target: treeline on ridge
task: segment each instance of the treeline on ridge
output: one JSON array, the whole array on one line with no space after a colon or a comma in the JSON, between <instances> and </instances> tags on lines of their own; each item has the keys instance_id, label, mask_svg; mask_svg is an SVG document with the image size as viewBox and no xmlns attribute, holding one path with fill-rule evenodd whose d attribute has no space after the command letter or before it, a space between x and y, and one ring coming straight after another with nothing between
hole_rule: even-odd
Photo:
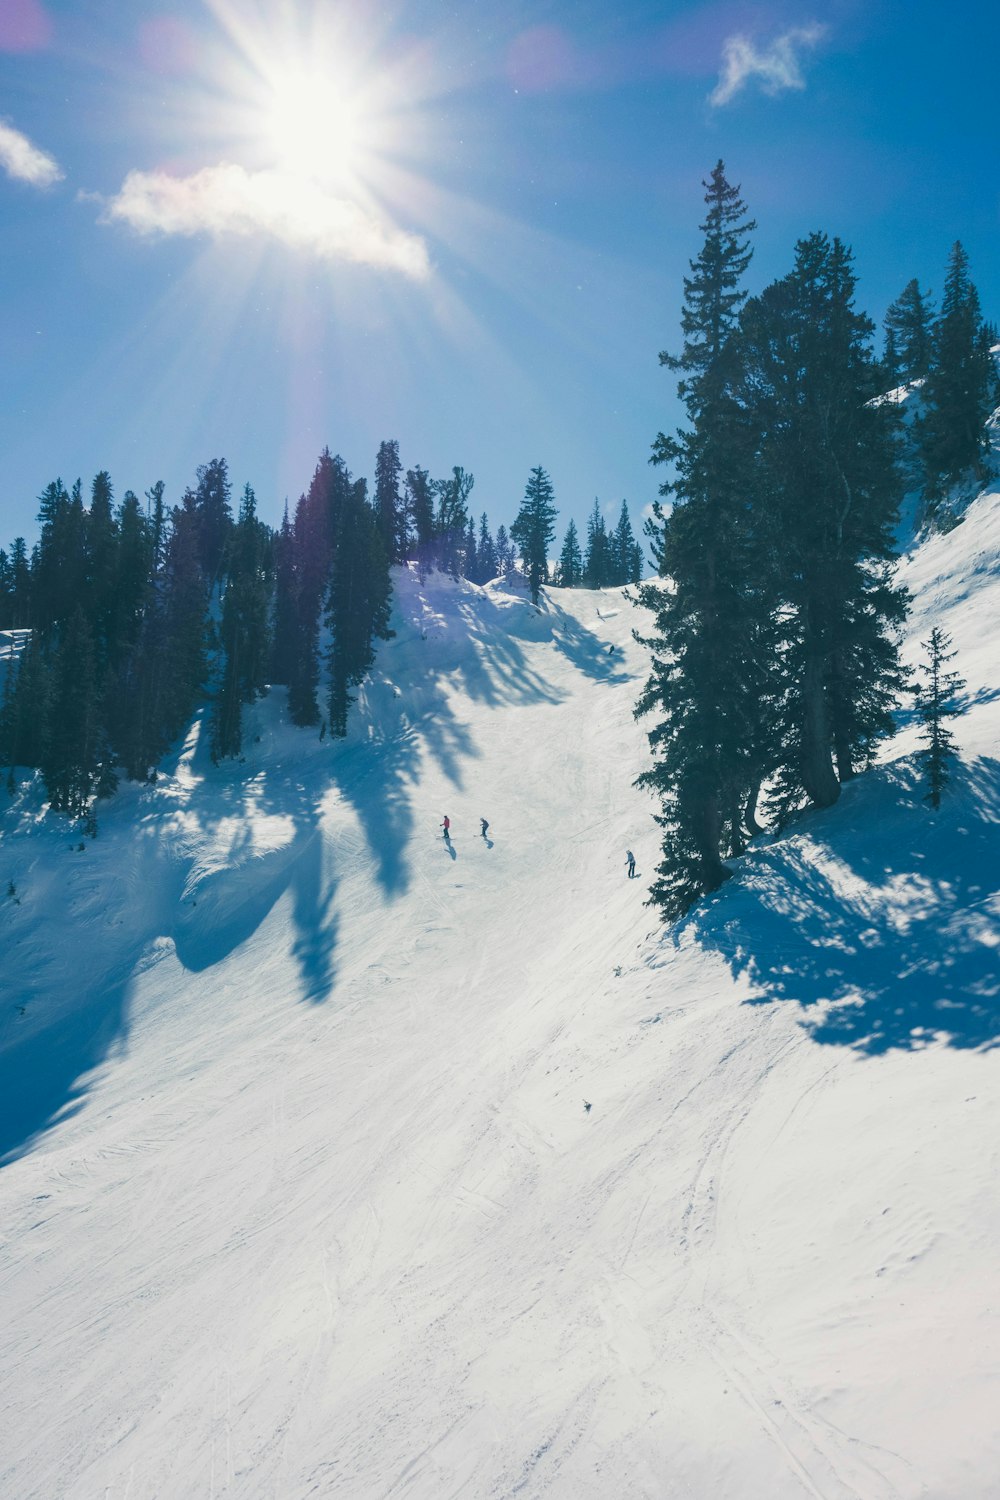
<instances>
[{"instance_id":1,"label":"treeline on ridge","mask_svg":"<svg viewBox=\"0 0 1000 1500\"><path fill-rule=\"evenodd\" d=\"M323 724L333 738L344 736L352 693L373 664L376 641L390 637L391 567L409 562L481 584L522 569L536 602L541 583L602 587L639 577L642 561L624 502L616 529L609 533L597 502L589 525L586 559L580 557L573 524L554 575L547 556L556 513L550 478L542 467L532 470L517 519L493 535L485 512L476 521L470 506L474 477L459 466L441 480L419 466L404 471L395 440L379 445L372 496L365 478L354 478L341 457L323 450L308 488L276 531L258 519L255 491L246 484L233 515L231 482L224 458L204 464L177 506L166 506L162 481L151 486L144 504L129 490L116 506L108 472L95 476L87 505L79 480L70 491L57 479L40 496L39 540L30 553L22 537L0 555L0 627L31 632L18 659L6 662L0 706L0 756L12 792L18 767L40 769L52 808L93 822L93 801L114 791L120 774L139 781L151 778L164 752L183 734L207 694L212 758L239 757L243 742L243 709L273 684L287 685L290 718L300 726Z\"/></svg>"}]
</instances>

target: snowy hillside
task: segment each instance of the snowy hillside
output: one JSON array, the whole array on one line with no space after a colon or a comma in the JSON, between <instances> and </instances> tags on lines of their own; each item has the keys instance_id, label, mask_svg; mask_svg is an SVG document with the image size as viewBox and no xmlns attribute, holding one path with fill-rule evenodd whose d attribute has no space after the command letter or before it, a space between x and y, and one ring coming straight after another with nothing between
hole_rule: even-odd
<instances>
[{"instance_id":1,"label":"snowy hillside","mask_svg":"<svg viewBox=\"0 0 1000 1500\"><path fill-rule=\"evenodd\" d=\"M642 901L658 848L648 799L630 784L646 761L645 731L631 717L645 662L620 593L553 592L541 612L497 588L406 575L397 590L396 630L338 748L288 726L279 689L255 708L246 765L212 767L197 729L154 787L126 788L101 815L100 837L82 842L26 789L1 818L0 907L2 1122L0 1185L0 1493L5 1500L533 1497L714 1500L987 1500L1000 1474L997 1143L1000 1120L1000 898L997 893L1000 699L994 642L1000 594L1000 493L906 559L916 644L936 622L952 632L974 705L957 727L965 764L938 815L923 807L907 728L882 765L783 842L755 846L724 891L668 935ZM640 880L625 879L625 846L636 850Z\"/></svg>"}]
</instances>

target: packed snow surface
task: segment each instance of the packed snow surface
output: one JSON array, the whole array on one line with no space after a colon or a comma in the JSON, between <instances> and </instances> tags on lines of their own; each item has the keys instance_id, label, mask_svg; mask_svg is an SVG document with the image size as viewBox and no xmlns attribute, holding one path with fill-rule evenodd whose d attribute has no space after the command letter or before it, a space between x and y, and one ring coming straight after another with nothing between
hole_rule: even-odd
<instances>
[{"instance_id":1,"label":"packed snow surface","mask_svg":"<svg viewBox=\"0 0 1000 1500\"><path fill-rule=\"evenodd\" d=\"M245 765L211 766L199 724L153 787L126 787L100 814L100 837L84 840L25 787L3 815L0 878L2 1125L0 1185L0 1494L7 1500L268 1500L556 1496L571 1500L983 1500L998 1493L1000 1053L996 626L1000 496L986 495L954 531L917 547L902 569L916 597L912 648L938 622L954 634L973 707L958 726L964 761L938 815L923 805L912 725L835 808L753 848L724 892L667 932L643 901L658 852L649 799L631 784L647 761L645 729L631 713L647 664L622 593L551 592L537 612L523 596L411 573L398 577L395 626L341 745L289 726L280 688L249 712ZM638 854L638 879L626 879L625 847Z\"/></svg>"}]
</instances>

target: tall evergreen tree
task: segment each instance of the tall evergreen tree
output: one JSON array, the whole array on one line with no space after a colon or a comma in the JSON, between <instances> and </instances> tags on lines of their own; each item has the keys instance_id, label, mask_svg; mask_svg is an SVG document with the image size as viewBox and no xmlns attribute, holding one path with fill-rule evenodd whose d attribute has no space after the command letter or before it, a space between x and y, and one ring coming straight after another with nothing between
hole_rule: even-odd
<instances>
[{"instance_id":1,"label":"tall evergreen tree","mask_svg":"<svg viewBox=\"0 0 1000 1500\"><path fill-rule=\"evenodd\" d=\"M557 513L554 501L554 492L550 477L540 465L531 471L517 518L511 528L511 537L518 544L533 603L538 604L540 586L548 581L547 549L555 534L554 524Z\"/></svg>"},{"instance_id":2,"label":"tall evergreen tree","mask_svg":"<svg viewBox=\"0 0 1000 1500\"><path fill-rule=\"evenodd\" d=\"M374 506L376 520L385 555L393 565L401 562L406 558L407 538L406 508L400 485L402 470L398 442L394 440L381 442L376 460Z\"/></svg>"},{"instance_id":3,"label":"tall evergreen tree","mask_svg":"<svg viewBox=\"0 0 1000 1500\"><path fill-rule=\"evenodd\" d=\"M948 669L947 664L956 656L949 635L939 627L934 627L928 640L922 644L927 658L921 669L921 679L916 689L917 713L922 726L920 737L925 747L920 753L920 760L928 778L929 788L925 799L936 809L940 806L941 795L950 780L951 766L956 754L954 737L947 725L947 720L958 716L966 710L958 696L966 685L958 673Z\"/></svg>"},{"instance_id":4,"label":"tall evergreen tree","mask_svg":"<svg viewBox=\"0 0 1000 1500\"><path fill-rule=\"evenodd\" d=\"M587 544L583 567L583 581L586 588L597 589L606 587L609 581L609 541L606 524L596 497L587 524Z\"/></svg>"},{"instance_id":5,"label":"tall evergreen tree","mask_svg":"<svg viewBox=\"0 0 1000 1500\"><path fill-rule=\"evenodd\" d=\"M557 582L561 587L576 588L581 585L583 573L583 563L577 530L574 520L570 518L565 535L557 569Z\"/></svg>"},{"instance_id":6,"label":"tall evergreen tree","mask_svg":"<svg viewBox=\"0 0 1000 1500\"><path fill-rule=\"evenodd\" d=\"M506 578L514 567L515 553L506 528L502 523L497 532L496 542L497 576L501 578Z\"/></svg>"},{"instance_id":7,"label":"tall evergreen tree","mask_svg":"<svg viewBox=\"0 0 1000 1500\"><path fill-rule=\"evenodd\" d=\"M349 488L341 515L329 591L326 615L331 637L329 656L330 679L329 724L333 737L345 736L352 688L360 684L374 661L374 639L389 639L393 633L389 628L392 589L388 561L375 518L367 503L364 479Z\"/></svg>"},{"instance_id":8,"label":"tall evergreen tree","mask_svg":"<svg viewBox=\"0 0 1000 1500\"><path fill-rule=\"evenodd\" d=\"M721 160L706 183L704 241L685 283L682 354L660 354L661 364L682 374L678 387L690 426L675 437L657 435L651 461L674 464L676 477L660 487L675 503L668 517L655 502L656 553L673 587L643 584L638 598L653 614L653 670L637 705L637 715L655 712L660 716L649 737L656 765L639 779L660 797L664 852L650 896L668 918L677 915L702 893L717 889L730 874L722 854L731 852L749 779L750 739L748 663L752 658L750 606L746 581L754 572L747 514L747 473L751 447L746 422L732 389L740 374L738 318L747 294L741 284L752 254L748 238L755 227L736 187L729 185Z\"/></svg>"},{"instance_id":9,"label":"tall evergreen tree","mask_svg":"<svg viewBox=\"0 0 1000 1500\"><path fill-rule=\"evenodd\" d=\"M110 474L102 469L95 477L92 483L90 508L85 517L84 535L85 555L85 582L84 605L93 636L98 672L102 673L108 664L113 651L115 603L118 563L118 529L113 509L113 492Z\"/></svg>"},{"instance_id":10,"label":"tall evergreen tree","mask_svg":"<svg viewBox=\"0 0 1000 1500\"><path fill-rule=\"evenodd\" d=\"M292 679L298 635L297 624L298 613L297 604L294 535L286 499L282 524L274 542L274 571L275 575L271 675L273 683L288 685Z\"/></svg>"},{"instance_id":11,"label":"tall evergreen tree","mask_svg":"<svg viewBox=\"0 0 1000 1500\"><path fill-rule=\"evenodd\" d=\"M195 502L199 526L199 559L205 579L210 591L218 581L233 522L230 502L231 486L225 459L214 459L198 468Z\"/></svg>"},{"instance_id":12,"label":"tall evergreen tree","mask_svg":"<svg viewBox=\"0 0 1000 1500\"><path fill-rule=\"evenodd\" d=\"M465 546L469 522L468 501L474 485L474 476L459 466L455 466L449 479L434 482L438 505L435 532L439 567L457 578L464 572Z\"/></svg>"},{"instance_id":13,"label":"tall evergreen tree","mask_svg":"<svg viewBox=\"0 0 1000 1500\"><path fill-rule=\"evenodd\" d=\"M187 490L180 505L173 508L162 581L162 630L156 639L161 642L164 679L149 726L150 738L146 746L170 743L187 727L206 681L208 673L206 633L208 589L199 558L199 519L194 492ZM146 761L147 765L157 758L161 750L157 749Z\"/></svg>"},{"instance_id":14,"label":"tall evergreen tree","mask_svg":"<svg viewBox=\"0 0 1000 1500\"><path fill-rule=\"evenodd\" d=\"M407 471L405 492L407 509L412 530L412 544L421 573L432 564L435 529L434 500L435 488L427 470L418 467Z\"/></svg>"},{"instance_id":15,"label":"tall evergreen tree","mask_svg":"<svg viewBox=\"0 0 1000 1500\"><path fill-rule=\"evenodd\" d=\"M270 553L268 530L257 518L255 493L248 483L243 492L239 516L230 544L222 608L220 636L224 655L222 674L212 722L212 747L215 757L236 757L242 748L242 705L253 701L264 690L269 649Z\"/></svg>"},{"instance_id":16,"label":"tall evergreen tree","mask_svg":"<svg viewBox=\"0 0 1000 1500\"><path fill-rule=\"evenodd\" d=\"M932 361L923 389L925 413L918 430L930 493L938 497L945 486L958 479L970 468L980 469L987 445L986 422L991 410L993 367L989 349L989 334L982 317L978 293L970 278L968 257L962 245L956 241L949 258L940 316L934 325Z\"/></svg>"},{"instance_id":17,"label":"tall evergreen tree","mask_svg":"<svg viewBox=\"0 0 1000 1500\"><path fill-rule=\"evenodd\" d=\"M797 244L794 270L748 306L743 321L747 400L756 457L753 479L757 509L770 524L765 552L776 597L770 609L780 619L778 717L770 732L777 750L775 809L780 817L797 806L803 793L815 806L828 806L839 797L840 785L869 759L876 741L893 731L892 704L902 682L896 635L906 611L906 594L892 583L893 533L899 498L896 408L877 400L883 373L870 348L875 325L854 307L855 277L848 249L818 232Z\"/></svg>"},{"instance_id":18,"label":"tall evergreen tree","mask_svg":"<svg viewBox=\"0 0 1000 1500\"><path fill-rule=\"evenodd\" d=\"M78 817L87 815L101 776L101 729L99 715L96 655L91 629L83 610L78 607L65 628L54 654L50 714L41 767L52 809Z\"/></svg>"},{"instance_id":19,"label":"tall evergreen tree","mask_svg":"<svg viewBox=\"0 0 1000 1500\"><path fill-rule=\"evenodd\" d=\"M496 546L489 528L487 515L484 511L481 516L476 552L478 576L476 581L482 584L492 581L498 573Z\"/></svg>"},{"instance_id":20,"label":"tall evergreen tree","mask_svg":"<svg viewBox=\"0 0 1000 1500\"><path fill-rule=\"evenodd\" d=\"M34 633L15 663L8 666L0 725L0 757L9 770L8 785L12 786L15 766L38 767L44 760L49 730L51 688L50 673L39 634Z\"/></svg>"},{"instance_id":21,"label":"tall evergreen tree","mask_svg":"<svg viewBox=\"0 0 1000 1500\"><path fill-rule=\"evenodd\" d=\"M608 539L608 583L614 587L640 581L642 570L642 556L641 549L636 542L629 516L627 502L623 500L617 524L614 531Z\"/></svg>"},{"instance_id":22,"label":"tall evergreen tree","mask_svg":"<svg viewBox=\"0 0 1000 1500\"><path fill-rule=\"evenodd\" d=\"M476 528L474 518L470 515L468 523L463 551L463 574L471 581L477 583L481 582L476 535Z\"/></svg>"},{"instance_id":23,"label":"tall evergreen tree","mask_svg":"<svg viewBox=\"0 0 1000 1500\"><path fill-rule=\"evenodd\" d=\"M319 621L322 602L328 583L343 512L351 494L352 479L343 459L323 449L309 488L297 505L294 524L296 623L296 642L292 657L288 699L290 716L295 724L310 725L320 722L320 715L317 695L319 680Z\"/></svg>"},{"instance_id":24,"label":"tall evergreen tree","mask_svg":"<svg viewBox=\"0 0 1000 1500\"><path fill-rule=\"evenodd\" d=\"M886 383L891 386L910 383L925 376L928 372L932 356L932 338L933 312L930 296L921 292L918 281L914 278L909 281L900 296L887 309L884 321L885 343L883 357Z\"/></svg>"}]
</instances>

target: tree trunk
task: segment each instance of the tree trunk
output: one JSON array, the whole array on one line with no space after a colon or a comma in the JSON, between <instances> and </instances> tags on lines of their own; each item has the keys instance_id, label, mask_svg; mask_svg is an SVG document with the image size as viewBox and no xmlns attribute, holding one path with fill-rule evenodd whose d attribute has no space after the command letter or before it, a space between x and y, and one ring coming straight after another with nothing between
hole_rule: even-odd
<instances>
[{"instance_id":1,"label":"tree trunk","mask_svg":"<svg viewBox=\"0 0 1000 1500\"><path fill-rule=\"evenodd\" d=\"M814 806L825 807L833 805L839 797L840 785L832 763L829 730L825 698L823 660L811 654L806 661L802 695L803 722L802 727L802 753L801 774L804 788Z\"/></svg>"}]
</instances>

